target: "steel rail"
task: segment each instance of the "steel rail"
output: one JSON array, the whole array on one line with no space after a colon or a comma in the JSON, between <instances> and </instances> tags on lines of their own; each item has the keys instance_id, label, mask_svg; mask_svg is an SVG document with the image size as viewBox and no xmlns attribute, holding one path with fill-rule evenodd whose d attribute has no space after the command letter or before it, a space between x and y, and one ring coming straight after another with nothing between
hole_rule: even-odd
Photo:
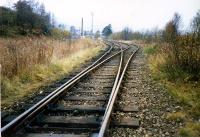
<instances>
[{"instance_id":1,"label":"steel rail","mask_svg":"<svg viewBox=\"0 0 200 137\"><path fill-rule=\"evenodd\" d=\"M123 70L119 80L117 86L113 92L112 94L114 95L110 98L110 102L107 106L107 108L104 114L104 115L101 126L100 130L98 134L98 137L104 137L106 133L106 129L109 127L110 119L111 114L113 110L115 101L120 87L122 81L127 68L130 62L130 61L135 54L138 50L140 48L136 47L138 48L132 53L127 62Z\"/></svg>"},{"instance_id":2,"label":"steel rail","mask_svg":"<svg viewBox=\"0 0 200 137\"><path fill-rule=\"evenodd\" d=\"M56 97L61 94L61 93L72 85L76 82L81 78L102 64L120 53L121 51L118 52L104 60L99 63L98 62L107 54L111 51L111 49L108 51L100 58L91 65L82 71L74 77L64 84L50 94L40 101L23 113L16 118L12 121L3 127L1 129L1 135L6 135L6 134L16 130L16 128L23 124L23 123L34 115L39 112L40 109L44 107ZM125 48L124 50L126 50Z\"/></svg>"},{"instance_id":3,"label":"steel rail","mask_svg":"<svg viewBox=\"0 0 200 137\"><path fill-rule=\"evenodd\" d=\"M115 79L115 81L110 95L109 100L106 107L104 114L107 113L107 112L109 108L109 106L111 102L116 88L119 80L119 78L121 71L123 60L123 53L122 51L121 54L120 62L118 70L117 75ZM105 118L105 115L104 115L102 120L106 119ZM122 50L122 46L119 48L121 48L121 52Z\"/></svg>"},{"instance_id":4,"label":"steel rail","mask_svg":"<svg viewBox=\"0 0 200 137\"><path fill-rule=\"evenodd\" d=\"M113 46L111 46L108 44L106 44L110 46L110 47L102 56L89 66L83 70L71 79L59 87L48 95L43 99L27 110L21 114L9 123L3 127L1 129L1 134L4 134L4 132L16 124L18 123L16 122L18 122L31 112L37 107L43 103L43 102L49 98L54 94L63 88L67 85L69 84L79 76L85 72L90 68L96 64L101 60L108 54L110 53L113 48Z\"/></svg>"}]
</instances>

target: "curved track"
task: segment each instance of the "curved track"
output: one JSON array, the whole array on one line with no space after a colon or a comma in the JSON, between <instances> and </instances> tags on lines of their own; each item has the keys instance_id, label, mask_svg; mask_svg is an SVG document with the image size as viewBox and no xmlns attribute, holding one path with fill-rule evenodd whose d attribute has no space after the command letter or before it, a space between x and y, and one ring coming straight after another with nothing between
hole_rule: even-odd
<instances>
[{"instance_id":1,"label":"curved track","mask_svg":"<svg viewBox=\"0 0 200 137\"><path fill-rule=\"evenodd\" d=\"M113 124L110 118L113 111L118 110L125 111L121 108L114 107L115 101L125 73L130 61L138 49L138 47L116 42L111 41L106 44L111 45L108 51L104 54L97 60L91 65L76 75L57 89L41 100L34 105L26 111L10 122L1 129L1 134L4 136L26 136L31 137L56 136L54 137L69 136L71 137L76 136L97 136L102 137L106 135L108 129L110 124L117 125L121 123Z\"/></svg>"}]
</instances>

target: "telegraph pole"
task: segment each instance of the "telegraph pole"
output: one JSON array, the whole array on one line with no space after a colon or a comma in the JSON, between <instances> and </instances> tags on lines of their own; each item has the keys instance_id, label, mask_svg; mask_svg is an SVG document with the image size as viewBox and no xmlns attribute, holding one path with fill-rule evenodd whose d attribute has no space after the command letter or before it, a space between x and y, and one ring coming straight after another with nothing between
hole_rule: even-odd
<instances>
[{"instance_id":1,"label":"telegraph pole","mask_svg":"<svg viewBox=\"0 0 200 137\"><path fill-rule=\"evenodd\" d=\"M93 17L94 15L92 11L91 14L91 18L92 16L91 25L91 33L93 36Z\"/></svg>"},{"instance_id":2,"label":"telegraph pole","mask_svg":"<svg viewBox=\"0 0 200 137\"><path fill-rule=\"evenodd\" d=\"M83 38L83 19L82 17L81 28L81 35Z\"/></svg>"}]
</instances>

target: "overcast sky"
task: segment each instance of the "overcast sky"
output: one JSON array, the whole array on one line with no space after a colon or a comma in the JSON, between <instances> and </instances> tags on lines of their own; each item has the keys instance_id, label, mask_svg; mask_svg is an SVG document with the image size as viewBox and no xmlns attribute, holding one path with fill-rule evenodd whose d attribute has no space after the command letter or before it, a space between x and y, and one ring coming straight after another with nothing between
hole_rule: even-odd
<instances>
[{"instance_id":1,"label":"overcast sky","mask_svg":"<svg viewBox=\"0 0 200 137\"><path fill-rule=\"evenodd\" d=\"M156 27L163 28L168 21L172 18L175 12L181 13L182 18L183 26L187 27L193 17L200 8L200 0L36 0L44 4L47 10L55 15L56 19L59 23L63 23L69 26L73 25L77 28L80 28L81 24L81 18L84 17L84 28L89 30L91 27L91 12L95 13L94 14L94 30L102 30L103 27L111 23L114 31L119 31L125 27L129 27L133 30L140 30L151 29ZM18 0L0 0L0 5L6 6L10 5Z\"/></svg>"}]
</instances>

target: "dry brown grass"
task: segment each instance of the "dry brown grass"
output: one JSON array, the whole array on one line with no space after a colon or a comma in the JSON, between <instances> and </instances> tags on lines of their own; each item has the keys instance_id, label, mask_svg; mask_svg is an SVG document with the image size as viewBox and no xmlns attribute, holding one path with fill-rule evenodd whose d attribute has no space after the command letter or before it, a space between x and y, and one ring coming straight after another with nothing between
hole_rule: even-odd
<instances>
[{"instance_id":1,"label":"dry brown grass","mask_svg":"<svg viewBox=\"0 0 200 137\"><path fill-rule=\"evenodd\" d=\"M102 48L102 43L99 43L96 41L85 39L70 41L55 41L45 37L40 39L36 38L5 39L1 38L0 41L0 58L1 58L0 62L2 66L1 95L2 99L1 102L3 107L11 104L15 101L19 100L33 91L33 90L60 78L67 74L89 59L96 55Z\"/></svg>"},{"instance_id":2,"label":"dry brown grass","mask_svg":"<svg viewBox=\"0 0 200 137\"><path fill-rule=\"evenodd\" d=\"M61 59L77 51L82 50L88 48L91 44L95 44L88 40L60 41L52 40L48 38L44 37L41 38L18 38L14 39L8 38L9 39L1 38L0 39L0 63L2 66L2 75L8 77L12 77L23 72L24 71L32 69L36 64L48 64L52 59L54 57Z\"/></svg>"}]
</instances>

